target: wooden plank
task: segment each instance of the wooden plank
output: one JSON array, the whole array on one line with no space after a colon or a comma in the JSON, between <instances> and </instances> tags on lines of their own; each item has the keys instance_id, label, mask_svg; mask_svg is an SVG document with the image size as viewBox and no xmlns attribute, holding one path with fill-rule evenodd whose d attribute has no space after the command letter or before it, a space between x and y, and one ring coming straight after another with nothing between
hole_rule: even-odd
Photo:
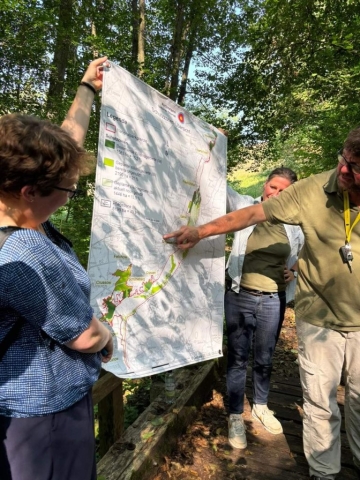
<instances>
[{"instance_id":1,"label":"wooden plank","mask_svg":"<svg viewBox=\"0 0 360 480\"><path fill-rule=\"evenodd\" d=\"M276 375L272 375L271 378L271 383L276 383L280 385L285 385L286 387L290 386L299 387L301 388L300 378L298 377L281 377Z\"/></svg>"},{"instance_id":2,"label":"wooden plank","mask_svg":"<svg viewBox=\"0 0 360 480\"><path fill-rule=\"evenodd\" d=\"M308 472L308 466L303 464L298 466L287 441L284 435L272 435L268 432L265 434L254 428L247 430L247 437L248 445L246 450L233 450L228 456L234 463L238 464L244 462L249 463L250 459L254 459L259 469L265 472L268 467L277 468L287 472L299 471L305 474Z\"/></svg>"},{"instance_id":3,"label":"wooden plank","mask_svg":"<svg viewBox=\"0 0 360 480\"><path fill-rule=\"evenodd\" d=\"M295 404L302 406L303 401L301 388L296 389L293 387L286 388L285 392L284 389L286 387L276 384L271 384L270 389L269 402L271 398L272 403L281 405L289 403ZM337 402L339 406L341 412L343 413L344 393L338 388L337 397ZM247 383L247 389L246 393L252 400L253 395L251 383Z\"/></svg>"},{"instance_id":4,"label":"wooden plank","mask_svg":"<svg viewBox=\"0 0 360 480\"><path fill-rule=\"evenodd\" d=\"M302 402L299 401L299 397L292 397L287 395L283 395L281 392L277 391L270 391L268 406L276 413L276 417L282 422L287 421L302 422L301 412L302 410ZM340 411L342 416L341 427L341 432L346 432L345 425L343 406L339 404ZM252 391L248 389L247 392L247 398L252 402Z\"/></svg>"},{"instance_id":5,"label":"wooden plank","mask_svg":"<svg viewBox=\"0 0 360 480\"><path fill-rule=\"evenodd\" d=\"M113 425L113 410L112 399L110 395L107 396L98 403L99 434L99 446L98 451L100 458L104 456L114 442L113 439L114 432Z\"/></svg>"},{"instance_id":6,"label":"wooden plank","mask_svg":"<svg viewBox=\"0 0 360 480\"><path fill-rule=\"evenodd\" d=\"M256 458L248 457L245 464L242 467L235 470L236 473L241 472L243 476L240 477L241 479L252 480L304 480L309 480L309 472L302 468L301 471L296 467L293 472L284 470L280 467L267 466L258 462ZM337 477L340 480L356 480L358 478L354 470L349 468L343 467ZM231 469L233 474L234 469ZM232 477L235 478L240 478L238 477ZM266 454L264 454L265 458Z\"/></svg>"},{"instance_id":7,"label":"wooden plank","mask_svg":"<svg viewBox=\"0 0 360 480\"><path fill-rule=\"evenodd\" d=\"M109 449L113 444L121 435L124 429L124 412L123 401L122 380L110 373L102 369L99 380L94 385L92 393L94 405L98 404L99 439L99 444L98 453L100 457L104 456Z\"/></svg>"},{"instance_id":8,"label":"wooden plank","mask_svg":"<svg viewBox=\"0 0 360 480\"><path fill-rule=\"evenodd\" d=\"M280 384L296 386L300 386L300 377L297 376L293 377L286 377L278 375L274 372L271 377L271 382L279 383ZM247 369L247 379L251 379L252 375L252 368L250 365Z\"/></svg>"},{"instance_id":9,"label":"wooden plank","mask_svg":"<svg viewBox=\"0 0 360 480\"><path fill-rule=\"evenodd\" d=\"M302 434L303 430L301 422L294 422L293 420L289 420L279 417L285 434L286 435L291 435L299 438L302 439ZM342 431L341 429L341 445L345 447L345 448L349 448L348 439L344 428Z\"/></svg>"},{"instance_id":10,"label":"wooden plank","mask_svg":"<svg viewBox=\"0 0 360 480\"><path fill-rule=\"evenodd\" d=\"M102 370L101 376L98 381L94 385L92 391L92 396L94 405L98 404L102 400L118 387L122 385L122 380L111 373L106 371Z\"/></svg>"},{"instance_id":11,"label":"wooden plank","mask_svg":"<svg viewBox=\"0 0 360 480\"><path fill-rule=\"evenodd\" d=\"M177 387L181 383L183 388L178 394L173 405L164 404L163 394L159 396L124 433L120 440L114 444L98 464L98 475L103 476L108 480L132 480L139 479L144 480L152 474L155 462L170 452L176 442L178 437L195 417L197 413L196 405L203 402L208 396L214 383L214 361L207 362L197 369L183 369L180 377L176 376Z\"/></svg>"},{"instance_id":12,"label":"wooden plank","mask_svg":"<svg viewBox=\"0 0 360 480\"><path fill-rule=\"evenodd\" d=\"M286 440L292 453L300 456L304 456L302 441L301 439L295 437L290 435L286 435ZM353 463L352 459L353 457L349 447L342 443L341 452L341 459L342 465L349 467L353 467ZM341 440L343 441L345 436L341 435Z\"/></svg>"},{"instance_id":13,"label":"wooden plank","mask_svg":"<svg viewBox=\"0 0 360 480\"><path fill-rule=\"evenodd\" d=\"M308 472L304 471L302 472L294 471L284 470L280 467L276 467L268 465L264 467L264 465L258 462L258 458L249 457L246 458L246 462L231 468L231 472L234 476L225 478L238 478L246 480L309 480ZM263 456L268 455L263 452Z\"/></svg>"},{"instance_id":14,"label":"wooden plank","mask_svg":"<svg viewBox=\"0 0 360 480\"><path fill-rule=\"evenodd\" d=\"M270 385L270 392L274 392L274 393L278 392L284 396L297 397L298 401L302 403L302 390L300 384L294 385L289 385L275 381L271 380ZM248 391L252 392L252 382L251 378L247 378L246 387Z\"/></svg>"},{"instance_id":15,"label":"wooden plank","mask_svg":"<svg viewBox=\"0 0 360 480\"><path fill-rule=\"evenodd\" d=\"M197 371L183 369L177 377L177 385L182 384L183 388L172 406L165 405L161 394L111 448L98 465L98 474L109 480L132 480L152 478L154 464L170 453L180 434L196 418L197 410L193 405L201 403L213 386L213 373L202 371L210 363L206 363ZM302 395L299 378L285 379L278 377L272 377L268 407L274 409L283 426L284 435L272 435L258 422L251 416L251 407L247 398L245 404L244 418L247 429L248 447L245 451L233 449L227 444L226 435L217 446L217 458L228 466L229 478L239 478L249 480L303 480L308 479L308 467L302 447L302 419L300 414L302 405ZM341 438L342 444L342 470L338 477L344 480L353 480L357 478L352 463L352 457L345 434L342 430ZM344 403L344 388L338 388L338 402ZM247 386L247 395L251 401L252 395L251 380ZM226 415L224 410L224 424L221 428L226 431ZM204 467L204 478L214 478L206 476ZM339 407L343 416L343 406ZM173 478L178 478L177 473Z\"/></svg>"},{"instance_id":16,"label":"wooden plank","mask_svg":"<svg viewBox=\"0 0 360 480\"><path fill-rule=\"evenodd\" d=\"M124 413L123 394L122 383L112 391L112 396L113 418L113 443L117 441L121 436L124 430Z\"/></svg>"},{"instance_id":17,"label":"wooden plank","mask_svg":"<svg viewBox=\"0 0 360 480\"><path fill-rule=\"evenodd\" d=\"M259 453L258 458L257 466L252 464L252 460L247 462L248 468L254 476L246 475L248 479L255 478L267 478L262 472L268 472L267 463L273 468L273 461L268 460L272 458L274 446L280 455L287 455L287 450L278 442L277 437L285 437L287 444L296 464L294 471L298 472L302 475L309 469L304 455L302 441L302 420L299 411L295 406L296 404L301 406L302 402L299 402L298 391L293 383L289 389L286 382L278 382L278 378L275 383L280 388L270 390L269 401L269 407L275 409L277 418L281 421L285 435L275 436L268 433L259 423L254 423L251 414L251 407L248 399L252 400L252 392L251 383L247 384L247 389L244 415L247 428L248 445L253 448L251 444L258 442L266 448L266 453L262 458ZM352 456L345 431L344 419L342 417L341 442L342 447L341 451L342 469L338 477L344 480L354 480L358 478L353 465ZM338 399L340 409L343 417L343 408L341 404L344 400L344 389L341 385L338 389ZM288 478L286 471L288 467L286 461L283 473L279 474L278 478L284 479ZM262 468L258 465L263 463L263 458L267 459Z\"/></svg>"}]
</instances>

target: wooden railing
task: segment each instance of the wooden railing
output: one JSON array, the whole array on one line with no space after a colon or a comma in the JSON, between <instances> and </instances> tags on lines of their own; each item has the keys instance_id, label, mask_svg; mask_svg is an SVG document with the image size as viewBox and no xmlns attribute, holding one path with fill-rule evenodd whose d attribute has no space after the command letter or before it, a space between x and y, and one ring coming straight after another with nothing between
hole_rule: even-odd
<instances>
[{"instance_id":1,"label":"wooden railing","mask_svg":"<svg viewBox=\"0 0 360 480\"><path fill-rule=\"evenodd\" d=\"M120 437L124 429L124 410L123 401L122 380L110 373L102 370L99 379L94 385L92 391L93 403L98 406L99 438L99 447L98 451L100 459L109 449Z\"/></svg>"}]
</instances>

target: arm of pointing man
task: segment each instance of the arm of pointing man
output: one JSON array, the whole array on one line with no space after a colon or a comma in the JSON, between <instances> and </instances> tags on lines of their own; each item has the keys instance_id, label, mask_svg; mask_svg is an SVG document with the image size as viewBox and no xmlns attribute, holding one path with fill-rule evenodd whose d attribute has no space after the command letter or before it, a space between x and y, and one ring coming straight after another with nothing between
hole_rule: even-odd
<instances>
[{"instance_id":1,"label":"arm of pointing man","mask_svg":"<svg viewBox=\"0 0 360 480\"><path fill-rule=\"evenodd\" d=\"M179 230L163 235L165 242L172 238L176 238L177 247L182 250L194 247L200 240L215 235L229 233L244 229L249 226L266 221L266 219L262 204L260 203L230 213L224 216L218 218L206 224L197 227L183 226Z\"/></svg>"}]
</instances>

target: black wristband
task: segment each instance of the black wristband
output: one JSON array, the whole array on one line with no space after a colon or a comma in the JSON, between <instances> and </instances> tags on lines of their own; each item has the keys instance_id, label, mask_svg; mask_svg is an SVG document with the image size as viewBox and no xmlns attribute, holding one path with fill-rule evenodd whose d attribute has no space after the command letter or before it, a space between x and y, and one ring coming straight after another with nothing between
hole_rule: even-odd
<instances>
[{"instance_id":1,"label":"black wristband","mask_svg":"<svg viewBox=\"0 0 360 480\"><path fill-rule=\"evenodd\" d=\"M97 92L96 90L90 83L83 81L81 83L80 81L80 86L84 86L89 89L94 93L95 96Z\"/></svg>"}]
</instances>

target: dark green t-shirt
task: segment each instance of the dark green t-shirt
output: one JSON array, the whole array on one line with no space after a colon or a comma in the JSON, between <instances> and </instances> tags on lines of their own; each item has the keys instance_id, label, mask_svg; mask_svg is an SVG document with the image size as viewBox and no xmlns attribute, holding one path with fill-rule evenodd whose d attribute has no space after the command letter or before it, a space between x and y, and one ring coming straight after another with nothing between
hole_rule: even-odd
<instances>
[{"instance_id":1,"label":"dark green t-shirt","mask_svg":"<svg viewBox=\"0 0 360 480\"><path fill-rule=\"evenodd\" d=\"M290 254L290 247L288 238L283 224L274 225L267 222L257 225L249 237L247 244L242 273L241 282L242 287L269 292L285 291L286 287L284 276L284 269L286 261Z\"/></svg>"}]
</instances>

